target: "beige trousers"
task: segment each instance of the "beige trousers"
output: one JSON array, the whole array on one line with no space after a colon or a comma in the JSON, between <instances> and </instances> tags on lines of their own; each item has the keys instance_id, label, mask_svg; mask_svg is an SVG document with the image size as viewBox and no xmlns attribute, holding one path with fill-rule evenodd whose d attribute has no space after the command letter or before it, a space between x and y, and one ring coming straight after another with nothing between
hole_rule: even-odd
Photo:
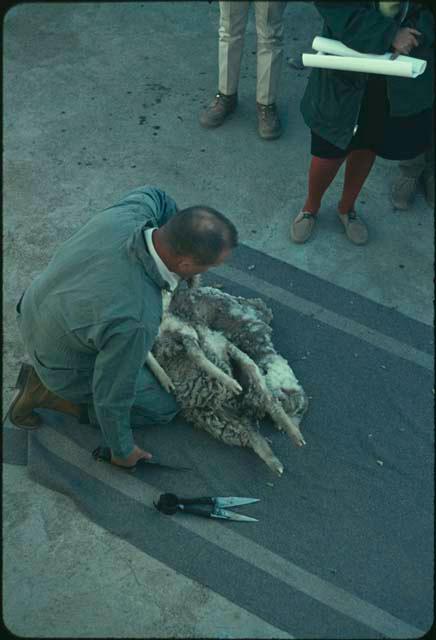
<instances>
[{"instance_id":1,"label":"beige trousers","mask_svg":"<svg viewBox=\"0 0 436 640\"><path fill-rule=\"evenodd\" d=\"M253 1L255 9L257 40L257 82L256 99L258 103L266 105L274 103L277 97L283 53L283 35L284 31L283 18L286 2L280 1ZM236 93L238 87L245 32L247 23L250 1L220 1L219 50L219 79L218 88L220 92L229 95Z\"/></svg>"}]
</instances>

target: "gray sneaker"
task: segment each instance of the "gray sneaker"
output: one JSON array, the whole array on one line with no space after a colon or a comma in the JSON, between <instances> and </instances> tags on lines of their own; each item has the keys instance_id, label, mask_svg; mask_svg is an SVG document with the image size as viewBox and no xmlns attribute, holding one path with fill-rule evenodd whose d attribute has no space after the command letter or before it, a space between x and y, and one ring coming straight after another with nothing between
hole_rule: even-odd
<instances>
[{"instance_id":1,"label":"gray sneaker","mask_svg":"<svg viewBox=\"0 0 436 640\"><path fill-rule=\"evenodd\" d=\"M258 134L264 139L274 139L279 138L282 132L281 125L275 104L267 105L257 103L258 127Z\"/></svg>"},{"instance_id":2,"label":"gray sneaker","mask_svg":"<svg viewBox=\"0 0 436 640\"><path fill-rule=\"evenodd\" d=\"M419 177L413 177L405 176L404 173L400 173L393 182L391 188L391 201L395 209L405 210L410 207L415 197L419 182Z\"/></svg>"},{"instance_id":3,"label":"gray sneaker","mask_svg":"<svg viewBox=\"0 0 436 640\"><path fill-rule=\"evenodd\" d=\"M425 197L428 205L434 209L434 196L435 180L433 172L424 172L422 176L422 180L424 188Z\"/></svg>"},{"instance_id":4,"label":"gray sneaker","mask_svg":"<svg viewBox=\"0 0 436 640\"><path fill-rule=\"evenodd\" d=\"M219 92L218 92L213 100L210 104L200 115L199 119L200 123L203 127L210 128L220 126L231 113L236 109L237 103L237 93L228 96Z\"/></svg>"}]
</instances>

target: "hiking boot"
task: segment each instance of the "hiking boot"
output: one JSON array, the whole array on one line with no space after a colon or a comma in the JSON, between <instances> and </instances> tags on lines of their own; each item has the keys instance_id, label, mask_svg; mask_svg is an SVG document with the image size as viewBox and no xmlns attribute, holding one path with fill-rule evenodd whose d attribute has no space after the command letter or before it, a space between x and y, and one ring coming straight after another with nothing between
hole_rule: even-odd
<instances>
[{"instance_id":1,"label":"hiking boot","mask_svg":"<svg viewBox=\"0 0 436 640\"><path fill-rule=\"evenodd\" d=\"M422 176L422 180L424 188L425 197L428 205L434 209L434 183L435 181L433 172L429 173L424 172Z\"/></svg>"},{"instance_id":2,"label":"hiking boot","mask_svg":"<svg viewBox=\"0 0 436 640\"><path fill-rule=\"evenodd\" d=\"M266 139L274 139L279 138L282 132L281 125L275 104L267 105L256 103L258 120L258 132L261 138Z\"/></svg>"},{"instance_id":3,"label":"hiking boot","mask_svg":"<svg viewBox=\"0 0 436 640\"><path fill-rule=\"evenodd\" d=\"M407 176L402 173L400 173L391 185L391 201L395 209L406 210L411 206L417 191L419 180L419 176L415 177Z\"/></svg>"},{"instance_id":4,"label":"hiking boot","mask_svg":"<svg viewBox=\"0 0 436 640\"><path fill-rule=\"evenodd\" d=\"M200 123L203 127L210 128L220 126L228 116L236 109L237 103L237 93L230 95L226 95L218 92L214 99L204 111L200 115L199 119Z\"/></svg>"},{"instance_id":5,"label":"hiking boot","mask_svg":"<svg viewBox=\"0 0 436 640\"><path fill-rule=\"evenodd\" d=\"M353 210L346 214L337 213L341 221L344 226L346 235L353 244L362 245L368 241L368 231L366 226L360 218L358 218L356 212Z\"/></svg>"},{"instance_id":6,"label":"hiking boot","mask_svg":"<svg viewBox=\"0 0 436 640\"><path fill-rule=\"evenodd\" d=\"M30 365L22 363L16 386L18 390L9 410L9 417L11 421L15 426L28 429L35 429L41 424L42 420L33 410L37 408L46 408L72 415L78 418L83 417L81 405L77 405L61 398L50 391L46 388L39 378L34 368Z\"/></svg>"},{"instance_id":7,"label":"hiking boot","mask_svg":"<svg viewBox=\"0 0 436 640\"><path fill-rule=\"evenodd\" d=\"M292 240L296 243L303 243L307 241L312 234L315 226L316 219L316 215L306 211L300 211L293 221L291 227L290 235Z\"/></svg>"}]
</instances>

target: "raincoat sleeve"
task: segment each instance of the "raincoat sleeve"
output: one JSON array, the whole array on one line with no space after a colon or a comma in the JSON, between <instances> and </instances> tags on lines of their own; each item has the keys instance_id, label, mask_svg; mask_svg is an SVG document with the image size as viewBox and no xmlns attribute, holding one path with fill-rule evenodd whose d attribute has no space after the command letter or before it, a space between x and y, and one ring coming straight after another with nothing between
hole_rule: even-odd
<instances>
[{"instance_id":1,"label":"raincoat sleeve","mask_svg":"<svg viewBox=\"0 0 436 640\"><path fill-rule=\"evenodd\" d=\"M410 19L406 19L405 26L409 26L418 30L422 35L418 36L419 46L411 51L411 55L419 57L419 51L421 48L434 47L435 32L434 25L434 17L430 8L424 7L417 3L416 10L411 13Z\"/></svg>"},{"instance_id":2,"label":"raincoat sleeve","mask_svg":"<svg viewBox=\"0 0 436 640\"><path fill-rule=\"evenodd\" d=\"M159 227L166 223L174 214L178 209L175 201L162 190L158 188L149 186L141 186L128 193L122 200L115 205L117 207L126 207L130 210L134 207L138 213L143 213L144 219L152 222L154 226Z\"/></svg>"},{"instance_id":3,"label":"raincoat sleeve","mask_svg":"<svg viewBox=\"0 0 436 640\"><path fill-rule=\"evenodd\" d=\"M93 380L93 398L95 410L99 424L107 443L115 456L125 458L133 451L134 444L130 422L130 412L135 400L137 378L140 368L144 365L145 355L151 349L152 343L148 333L144 327L138 327L123 331L113 332L104 338L99 346L99 352L96 359Z\"/></svg>"},{"instance_id":4,"label":"raincoat sleeve","mask_svg":"<svg viewBox=\"0 0 436 640\"><path fill-rule=\"evenodd\" d=\"M375 4L356 2L335 2L328 0L314 2L315 6L325 22L325 26L331 34L326 36L340 41L345 45L362 53L383 54L389 51L400 25L394 18L386 17L380 12Z\"/></svg>"}]
</instances>

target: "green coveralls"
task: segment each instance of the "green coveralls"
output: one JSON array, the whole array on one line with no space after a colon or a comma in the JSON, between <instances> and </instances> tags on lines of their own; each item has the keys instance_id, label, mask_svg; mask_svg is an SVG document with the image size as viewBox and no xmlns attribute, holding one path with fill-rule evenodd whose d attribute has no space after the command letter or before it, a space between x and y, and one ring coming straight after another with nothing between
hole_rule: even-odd
<instances>
[{"instance_id":1,"label":"green coveralls","mask_svg":"<svg viewBox=\"0 0 436 640\"><path fill-rule=\"evenodd\" d=\"M118 203L95 215L86 225L60 246L47 267L32 283L25 292L17 320L26 349L39 376L48 389L65 399L77 403L89 403L90 415L98 422L107 445L117 457L128 457L134 446L131 425L168 422L180 411L176 399L164 390L145 364L145 359L157 335L162 315L162 288L169 288L159 273L145 243L144 227L161 227L177 209L175 201L157 188L143 186L134 190Z\"/></svg>"}]
</instances>

